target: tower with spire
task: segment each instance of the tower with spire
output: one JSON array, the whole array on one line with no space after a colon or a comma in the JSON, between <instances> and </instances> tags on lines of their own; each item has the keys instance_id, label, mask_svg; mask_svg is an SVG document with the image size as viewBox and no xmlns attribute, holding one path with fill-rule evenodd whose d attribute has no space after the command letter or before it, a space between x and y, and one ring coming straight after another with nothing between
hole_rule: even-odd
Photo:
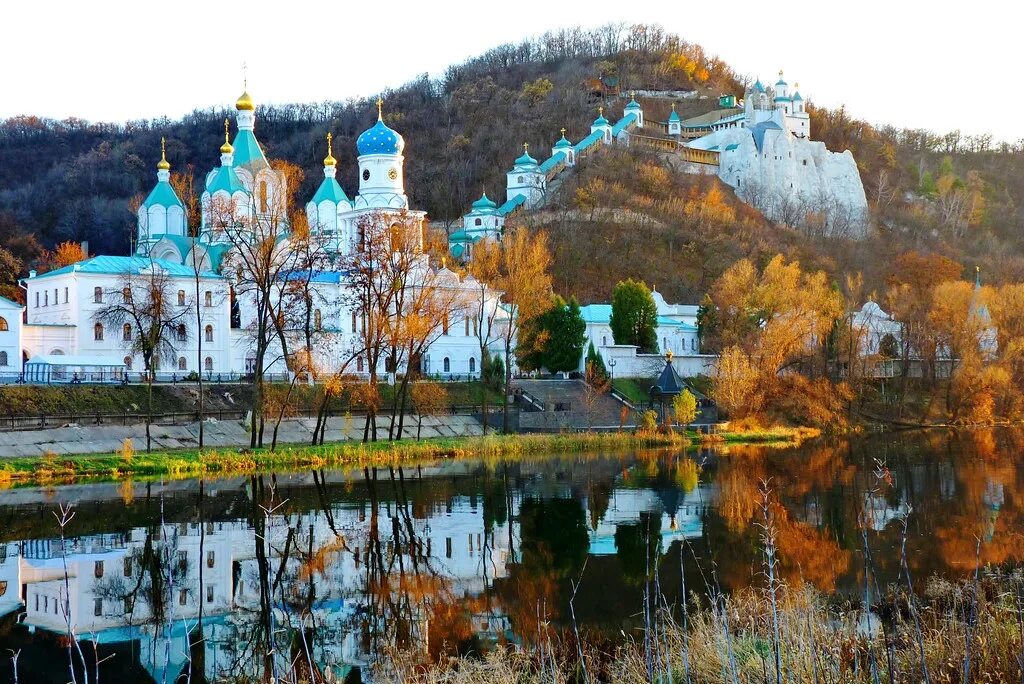
<instances>
[{"instance_id":1,"label":"tower with spire","mask_svg":"<svg viewBox=\"0 0 1024 684\"><path fill-rule=\"evenodd\" d=\"M348 243L341 234L339 214L352 210L352 204L336 178L337 170L337 161L333 155L333 136L329 131L326 136L327 154L323 161L324 178L314 196L306 205L306 214L309 227L313 233L324 236L328 242L328 249L341 252Z\"/></svg>"},{"instance_id":2,"label":"tower with spire","mask_svg":"<svg viewBox=\"0 0 1024 684\"><path fill-rule=\"evenodd\" d=\"M384 123L383 116L383 99L378 97L377 104L378 118L374 125L360 134L357 140L359 179L359 191L354 204L356 208L380 208L403 209L408 208L408 199L404 190L404 152L405 142L402 136Z\"/></svg>"},{"instance_id":3,"label":"tower with spire","mask_svg":"<svg viewBox=\"0 0 1024 684\"><path fill-rule=\"evenodd\" d=\"M513 167L507 174L507 200L512 200L521 195L527 209L532 208L538 205L546 193L546 178L544 172L540 168L538 161L529 154L529 143L523 143L523 154L514 160Z\"/></svg>"},{"instance_id":4,"label":"tower with spire","mask_svg":"<svg viewBox=\"0 0 1024 684\"><path fill-rule=\"evenodd\" d=\"M184 205L170 183L170 165L166 157L166 141L161 137L161 158L157 165L157 183L139 207L137 215L138 221L137 230L136 253L140 255L148 255L153 245L166 235L186 237L187 233Z\"/></svg>"}]
</instances>

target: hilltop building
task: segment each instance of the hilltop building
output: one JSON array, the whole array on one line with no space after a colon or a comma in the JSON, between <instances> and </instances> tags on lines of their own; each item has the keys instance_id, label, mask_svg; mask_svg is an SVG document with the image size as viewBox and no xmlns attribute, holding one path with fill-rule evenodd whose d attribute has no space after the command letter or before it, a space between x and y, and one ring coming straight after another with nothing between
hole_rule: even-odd
<instances>
[{"instance_id":1,"label":"hilltop building","mask_svg":"<svg viewBox=\"0 0 1024 684\"><path fill-rule=\"evenodd\" d=\"M549 183L601 145L634 145L679 156L685 171L714 174L735 190L739 198L761 211L769 219L790 224L814 224L818 234L841 237L864 237L868 216L867 200L855 161L850 151L830 152L821 141L811 141L811 123L805 100L796 86L791 88L781 73L773 88L767 88L758 80L749 88L740 104L732 94L720 97L719 109L684 121L675 110L674 100L667 122L645 120L644 109L633 94L623 106L621 119L612 124L601 107L588 135L575 144L562 133L543 162L531 157L526 146L507 174L506 201L499 205L484 193L464 216L461 229L449 236L450 253L457 259L469 259L474 244L485 238L500 239L506 218L521 208L534 209L546 202Z\"/></svg>"}]
</instances>

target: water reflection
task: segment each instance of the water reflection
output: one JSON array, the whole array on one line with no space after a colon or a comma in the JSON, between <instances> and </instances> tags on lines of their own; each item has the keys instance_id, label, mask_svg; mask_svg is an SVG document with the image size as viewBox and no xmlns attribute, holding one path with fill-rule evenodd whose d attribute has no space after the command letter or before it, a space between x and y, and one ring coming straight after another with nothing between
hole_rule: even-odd
<instances>
[{"instance_id":1,"label":"water reflection","mask_svg":"<svg viewBox=\"0 0 1024 684\"><path fill-rule=\"evenodd\" d=\"M908 561L914 575L955 574L1023 558L1024 532L1018 506L1020 432L891 435L794 449L732 448L726 453L644 453L626 456L560 457L492 463L448 462L410 469L396 468L137 485L128 483L4 491L0 503L0 652L19 651L20 682L68 680L68 628L84 646L72 661L79 672L101 659L104 679L169 682L188 672L193 682L211 681L228 673L258 677L294 674L307 681L361 681L376 657L400 651L431 662L446 654L476 652L502 641L534 641L544 629L568 627L571 583L580 582L573 609L581 628L593 638L612 639L637 627L647 583L656 579L669 602L677 600L683 572L690 591L704 592L713 581L726 591L763 581L759 567L763 492L767 487L783 580L790 585L807 582L824 591L857 596L864 583L862 541L866 535L880 585L897 578L903 521L908 520ZM52 511L70 501L77 511L62 540ZM11 661L1 659L0 679L10 678Z\"/></svg>"}]
</instances>

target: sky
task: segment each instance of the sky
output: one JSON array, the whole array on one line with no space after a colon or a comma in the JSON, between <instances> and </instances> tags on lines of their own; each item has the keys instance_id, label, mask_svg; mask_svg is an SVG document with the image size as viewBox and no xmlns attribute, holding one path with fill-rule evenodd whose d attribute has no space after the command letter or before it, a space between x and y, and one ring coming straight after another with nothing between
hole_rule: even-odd
<instances>
[{"instance_id":1,"label":"sky","mask_svg":"<svg viewBox=\"0 0 1024 684\"><path fill-rule=\"evenodd\" d=\"M998 141L1024 139L1024 93L1018 72L1024 67L1024 5L1018 0L957 2L908 0L885 0L776 2L737 0L726 2L564 0L369 2L349 0L228 3L212 0L51 0L47 2L12 0L2 9L0 53L0 118L23 114L104 121L181 116L195 109L232 104L242 90L244 63L250 91L258 103L314 102L370 95L425 73L438 76L448 67L500 44L571 25L593 27L612 22L656 23L722 58L740 72L774 82L779 68L812 101L831 108L844 104L852 115L875 124L992 134Z\"/></svg>"}]
</instances>

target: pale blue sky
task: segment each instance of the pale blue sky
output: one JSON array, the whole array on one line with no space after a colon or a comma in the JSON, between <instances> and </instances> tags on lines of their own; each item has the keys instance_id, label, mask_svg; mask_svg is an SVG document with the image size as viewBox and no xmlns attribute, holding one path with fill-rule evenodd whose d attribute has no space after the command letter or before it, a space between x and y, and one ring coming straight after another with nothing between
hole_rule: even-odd
<instances>
[{"instance_id":1,"label":"pale blue sky","mask_svg":"<svg viewBox=\"0 0 1024 684\"><path fill-rule=\"evenodd\" d=\"M163 116L177 118L193 109L232 103L241 90L241 64L247 61L250 90L258 102L318 101L370 94L426 72L436 76L448 66L502 43L570 25L594 26L617 21L657 23L716 54L742 72L771 80L782 67L789 82L799 81L802 93L826 107L845 104L852 114L875 123L994 134L998 139L1016 140L1024 137L1024 91L1021 81L1024 10L1017 0L960 2L905 0L750 2L619 1L579 0L492 2L316 2L310 1L228 3L197 0L74 2L10 2L1 10L5 27L0 44L0 117L24 114L117 121Z\"/></svg>"}]
</instances>

